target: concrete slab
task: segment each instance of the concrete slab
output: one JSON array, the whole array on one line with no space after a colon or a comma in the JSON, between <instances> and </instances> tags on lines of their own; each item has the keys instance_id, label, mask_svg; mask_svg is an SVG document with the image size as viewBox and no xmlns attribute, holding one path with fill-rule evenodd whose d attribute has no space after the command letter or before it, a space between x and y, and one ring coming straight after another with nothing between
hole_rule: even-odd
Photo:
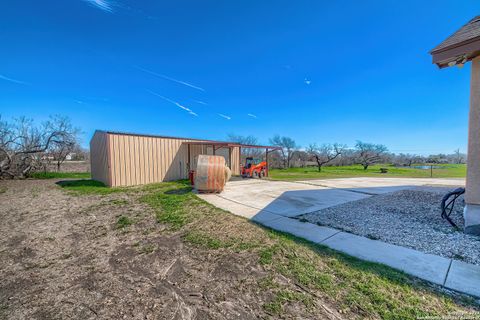
<instances>
[{"instance_id":1,"label":"concrete slab","mask_svg":"<svg viewBox=\"0 0 480 320\"><path fill-rule=\"evenodd\" d=\"M351 201L362 199L369 196L368 195L341 190L297 183L287 182L278 182L268 181L259 183L254 179L251 184L235 182L227 185L221 197L230 201L240 203L251 208L255 208L259 210L264 210L286 216L290 217L319 210Z\"/></svg>"},{"instance_id":2,"label":"concrete slab","mask_svg":"<svg viewBox=\"0 0 480 320\"><path fill-rule=\"evenodd\" d=\"M325 240L341 231L335 229L326 227L320 226L306 222L301 222L297 220L288 218L282 217L279 219L272 220L262 224L276 230L285 232L305 239L311 241L315 243L319 243Z\"/></svg>"},{"instance_id":3,"label":"concrete slab","mask_svg":"<svg viewBox=\"0 0 480 320\"><path fill-rule=\"evenodd\" d=\"M351 201L362 199L371 195L397 191L408 188L414 188L427 183L433 184L438 183L443 184L447 182L459 184L462 180L436 179L376 178L350 178L346 179L312 180L301 182L272 181L256 179L235 180L227 183L224 191L219 195L200 195L201 198L223 209L247 218L252 218L262 210L289 217L312 212Z\"/></svg>"},{"instance_id":4,"label":"concrete slab","mask_svg":"<svg viewBox=\"0 0 480 320\"><path fill-rule=\"evenodd\" d=\"M235 202L225 199L218 195L214 194L198 194L198 198L199 197L204 200L217 207L230 212L236 215L244 217L250 219L257 215L261 210L244 205L240 203Z\"/></svg>"},{"instance_id":5,"label":"concrete slab","mask_svg":"<svg viewBox=\"0 0 480 320\"><path fill-rule=\"evenodd\" d=\"M465 185L465 179L447 179L425 178L360 178L328 179L298 181L302 183L332 188L336 188L371 194L381 194L414 188L420 186L449 186L453 187Z\"/></svg>"},{"instance_id":6,"label":"concrete slab","mask_svg":"<svg viewBox=\"0 0 480 320\"><path fill-rule=\"evenodd\" d=\"M373 262L381 263L428 281L441 285L444 283L450 263L450 259L445 258L438 256L424 253L411 249L382 242L343 232L341 232L321 243L331 248L361 259Z\"/></svg>"},{"instance_id":7,"label":"concrete slab","mask_svg":"<svg viewBox=\"0 0 480 320\"><path fill-rule=\"evenodd\" d=\"M445 283L445 287L451 289L478 297L480 297L480 266L476 265L469 264L458 260L453 260Z\"/></svg>"}]
</instances>

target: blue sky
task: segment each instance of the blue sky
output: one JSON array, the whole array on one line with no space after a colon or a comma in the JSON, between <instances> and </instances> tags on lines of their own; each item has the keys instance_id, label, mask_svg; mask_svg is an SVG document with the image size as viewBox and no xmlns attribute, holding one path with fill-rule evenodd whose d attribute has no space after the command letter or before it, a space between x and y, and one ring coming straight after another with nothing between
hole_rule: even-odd
<instances>
[{"instance_id":1,"label":"blue sky","mask_svg":"<svg viewBox=\"0 0 480 320\"><path fill-rule=\"evenodd\" d=\"M290 136L303 146L313 143L338 142L352 146L356 140L386 144L391 151L425 154L452 151L457 148L466 151L470 66L440 70L432 64L428 51L474 16L480 13L478 1L234 1L34 0L17 0L0 2L0 113L5 120L24 115L41 122L51 114L67 114L83 132L83 142L86 146L95 129L112 130L225 140L227 134L254 135L264 144L275 134Z\"/></svg>"}]
</instances>

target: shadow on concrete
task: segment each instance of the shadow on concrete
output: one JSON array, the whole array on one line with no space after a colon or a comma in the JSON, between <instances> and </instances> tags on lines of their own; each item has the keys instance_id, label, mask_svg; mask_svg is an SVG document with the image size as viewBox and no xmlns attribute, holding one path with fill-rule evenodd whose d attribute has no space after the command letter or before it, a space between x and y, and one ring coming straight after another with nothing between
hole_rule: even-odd
<instances>
[{"instance_id":1,"label":"shadow on concrete","mask_svg":"<svg viewBox=\"0 0 480 320\"><path fill-rule=\"evenodd\" d=\"M368 198L376 195L394 192L409 189L416 189L420 186L411 185L351 188L336 188L305 184L296 183L272 182L260 182L254 181L253 183L241 182L235 182L230 185L227 191L218 196L245 206L267 212L286 217L293 217L317 211L349 202ZM253 214L248 218L254 218ZM237 184L233 189L231 186Z\"/></svg>"}]
</instances>

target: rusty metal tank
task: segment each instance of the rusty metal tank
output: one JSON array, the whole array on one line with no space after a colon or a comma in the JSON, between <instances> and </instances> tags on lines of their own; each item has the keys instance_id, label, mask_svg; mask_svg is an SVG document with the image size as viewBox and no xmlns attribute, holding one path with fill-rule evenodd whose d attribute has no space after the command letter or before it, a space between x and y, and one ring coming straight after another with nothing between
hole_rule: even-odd
<instances>
[{"instance_id":1,"label":"rusty metal tank","mask_svg":"<svg viewBox=\"0 0 480 320\"><path fill-rule=\"evenodd\" d=\"M199 155L197 161L195 173L194 185L196 189L200 192L208 192L217 193L222 192L225 186L226 182L230 179L231 175L230 169L226 165L224 156Z\"/></svg>"}]
</instances>

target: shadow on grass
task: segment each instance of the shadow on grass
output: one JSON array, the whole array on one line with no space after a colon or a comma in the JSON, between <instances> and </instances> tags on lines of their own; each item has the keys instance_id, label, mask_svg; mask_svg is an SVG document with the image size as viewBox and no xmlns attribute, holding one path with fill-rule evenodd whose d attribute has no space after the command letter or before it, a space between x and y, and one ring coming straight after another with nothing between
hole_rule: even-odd
<instances>
[{"instance_id":1,"label":"shadow on grass","mask_svg":"<svg viewBox=\"0 0 480 320\"><path fill-rule=\"evenodd\" d=\"M191 187L184 187L186 188L182 188L170 190L165 191L164 194L171 195L184 195L189 193L193 190L192 189Z\"/></svg>"},{"instance_id":2,"label":"shadow on grass","mask_svg":"<svg viewBox=\"0 0 480 320\"><path fill-rule=\"evenodd\" d=\"M74 179L90 179L92 175L88 172L35 172L30 175L31 178L36 179L65 179L69 178Z\"/></svg>"},{"instance_id":3,"label":"shadow on grass","mask_svg":"<svg viewBox=\"0 0 480 320\"><path fill-rule=\"evenodd\" d=\"M56 184L60 186L65 188L74 187L95 187L106 188L105 184L101 182L93 180L81 179L83 180L66 180L58 181Z\"/></svg>"},{"instance_id":4,"label":"shadow on grass","mask_svg":"<svg viewBox=\"0 0 480 320\"><path fill-rule=\"evenodd\" d=\"M71 193L80 195L85 194L98 194L102 195L120 191L123 189L119 188L112 188L108 187L103 183L98 181L87 179L82 179L80 180L64 180L56 182L56 184L65 189L73 192Z\"/></svg>"}]
</instances>

